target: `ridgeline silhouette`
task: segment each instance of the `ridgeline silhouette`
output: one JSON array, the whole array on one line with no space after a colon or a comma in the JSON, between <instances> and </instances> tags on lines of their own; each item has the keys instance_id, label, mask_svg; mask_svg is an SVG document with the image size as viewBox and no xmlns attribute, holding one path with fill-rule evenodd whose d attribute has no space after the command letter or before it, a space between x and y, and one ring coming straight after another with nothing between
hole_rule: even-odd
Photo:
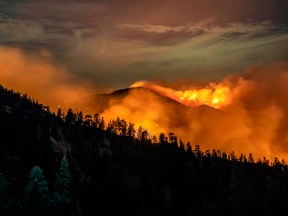
<instances>
[{"instance_id":1,"label":"ridgeline silhouette","mask_svg":"<svg viewBox=\"0 0 288 216\"><path fill-rule=\"evenodd\" d=\"M0 86L0 209L1 215L111 215L116 213L120 215L184 215L208 215L284 215L288 214L288 168L285 162L275 158L273 162L266 159L254 159L252 155L236 155L232 152L228 153L217 150L202 151L200 145L185 143L177 138L173 133L150 137L149 132L141 127L135 128L133 123L118 118L107 123L99 114L83 116L82 112L74 113L71 108L65 113L60 109L55 113L50 112L49 107L43 105L23 94L18 93Z\"/></svg>"}]
</instances>

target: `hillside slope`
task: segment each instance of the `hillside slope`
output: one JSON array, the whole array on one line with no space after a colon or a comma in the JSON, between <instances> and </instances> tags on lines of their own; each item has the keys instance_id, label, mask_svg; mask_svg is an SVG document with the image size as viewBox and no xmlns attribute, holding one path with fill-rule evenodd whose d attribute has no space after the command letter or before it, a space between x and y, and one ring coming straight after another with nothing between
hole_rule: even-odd
<instances>
[{"instance_id":1,"label":"hillside slope","mask_svg":"<svg viewBox=\"0 0 288 216\"><path fill-rule=\"evenodd\" d=\"M237 156L233 153L229 154L215 150L202 152L199 146L185 144L176 138L170 139L164 135L157 143L152 144L152 140L146 137L141 138L125 135L119 136L111 132L97 128L95 122L87 121L77 114L71 113L56 115L50 112L48 108L31 100L26 96L0 87L0 207L1 215L97 215L106 216L115 214L131 216L138 215L179 215L183 216L234 215L286 215L288 211L288 170L287 165L276 158L268 167L268 160L262 160L255 163L252 154L248 158L243 155ZM73 198L71 202L54 205L55 199L53 195L56 189L54 185L63 155L67 156L72 177L72 184L69 189ZM24 188L28 184L29 170L37 165L42 169L44 177L48 182L49 193L40 202L37 188L30 194L24 193Z\"/></svg>"},{"instance_id":2,"label":"hillside slope","mask_svg":"<svg viewBox=\"0 0 288 216\"><path fill-rule=\"evenodd\" d=\"M221 122L223 112L214 108L204 105L196 107L189 107L165 96L159 94L149 89L141 87L134 88L131 88L119 90L108 94L95 95L85 98L78 103L73 105L73 110L82 110L83 112L92 116L96 113L99 113L104 116L106 120L115 119L118 117L123 118L128 121L135 123L138 128L141 125L151 133L157 136L162 132L168 133L173 131L178 136L185 140L194 140L204 145L211 142L208 135L214 134L214 130ZM193 131L193 136L191 136L191 131ZM201 133L205 131L207 133Z\"/></svg>"}]
</instances>

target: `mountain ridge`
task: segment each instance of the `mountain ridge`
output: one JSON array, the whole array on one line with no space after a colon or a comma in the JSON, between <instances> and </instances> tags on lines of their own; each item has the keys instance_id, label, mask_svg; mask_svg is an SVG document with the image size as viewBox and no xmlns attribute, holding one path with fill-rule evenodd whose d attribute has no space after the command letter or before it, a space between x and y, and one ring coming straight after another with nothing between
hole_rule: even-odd
<instances>
[{"instance_id":1,"label":"mountain ridge","mask_svg":"<svg viewBox=\"0 0 288 216\"><path fill-rule=\"evenodd\" d=\"M83 99L71 108L75 111L82 111L85 115L89 115L93 116L97 113L104 117L108 124L110 120L118 118L124 119L128 122L134 123L136 127L144 127L152 135L158 136L161 132L168 133L173 132L179 137L185 141L192 140L202 144L205 146L205 143L212 143L215 135L209 136L209 134L215 134L215 128L220 125L224 115L223 111L217 109L206 105L202 105L193 107L188 106L145 87L136 87L132 88L121 89L108 94L100 94L87 97Z\"/></svg>"},{"instance_id":2,"label":"mountain ridge","mask_svg":"<svg viewBox=\"0 0 288 216\"><path fill-rule=\"evenodd\" d=\"M156 96L157 97L165 103L171 103L175 105L175 106L179 106L188 109L194 108L199 109L205 109L211 112L221 112L221 110L215 108L204 104L198 105L200 106L195 106L191 107L181 103L169 97L148 88L142 87L132 87L130 88L125 88L113 91L114 92L108 93L104 93L91 95L87 97L83 98L78 102L75 103L71 105L72 108L78 111L82 110L83 112L91 114L96 113L102 113L105 109L109 108L109 107L111 100L115 100L118 102L123 99L127 96L132 93L132 94L139 93L139 98L143 92L152 94L152 96ZM90 107L92 106L97 106L95 107Z\"/></svg>"}]
</instances>

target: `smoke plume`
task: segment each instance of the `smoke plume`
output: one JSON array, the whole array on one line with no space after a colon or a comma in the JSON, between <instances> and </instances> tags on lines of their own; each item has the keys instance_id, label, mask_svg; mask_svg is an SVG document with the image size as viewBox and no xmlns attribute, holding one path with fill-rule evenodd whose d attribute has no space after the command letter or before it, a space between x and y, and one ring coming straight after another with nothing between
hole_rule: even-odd
<instances>
[{"instance_id":1,"label":"smoke plume","mask_svg":"<svg viewBox=\"0 0 288 216\"><path fill-rule=\"evenodd\" d=\"M147 93L140 94L133 91L119 103L113 104L102 114L109 118L118 116L132 122L145 127L153 134L157 134L161 131L166 133L173 132L180 138L191 143L200 145L204 149L218 149L228 152L234 151L238 154L243 153L247 155L251 152L256 157L261 157L265 156L271 158L275 156L282 158L288 157L288 99L287 95L288 89L288 66L285 62L281 64L275 64L267 67L257 66L248 69L240 75L229 76L221 82L215 83L209 83L204 86L195 88L195 84L191 84L191 88L181 89L177 89L172 86L162 86L155 83L142 81L133 84L132 87L144 87L153 91L177 101L190 108L185 109L165 103L157 96L152 96ZM213 108L199 105L207 105Z\"/></svg>"},{"instance_id":2,"label":"smoke plume","mask_svg":"<svg viewBox=\"0 0 288 216\"><path fill-rule=\"evenodd\" d=\"M76 101L92 92L92 88L90 84L74 77L63 67L55 63L52 56L47 52L43 50L36 54L28 53L16 48L0 47L0 83L4 86L29 95L40 102L50 106L55 109L59 105L64 105Z\"/></svg>"},{"instance_id":3,"label":"smoke plume","mask_svg":"<svg viewBox=\"0 0 288 216\"><path fill-rule=\"evenodd\" d=\"M280 63L269 66L256 66L247 70L241 74L230 76L219 82L203 84L191 83L190 87L186 84L182 86L178 83L174 85L166 85L149 82L137 82L131 86L136 87L145 87L132 89L127 95L111 101L101 113L107 121L119 117L134 123L136 127L142 126L148 130L150 134L158 136L160 132L168 133L172 132L179 138L185 141L189 141L194 145L200 145L202 149L218 149L228 152L234 151L238 154L243 153L248 154L252 152L255 157L265 156L270 158L276 157L283 158L288 157L288 99L287 95L288 89L288 63ZM6 87L25 93L45 104L55 108L59 105L71 104L79 99L92 93L93 89L90 83L81 81L72 75L63 67L55 62L52 56L44 51L40 51L36 54L24 52L16 48L0 47L0 83Z\"/></svg>"}]
</instances>

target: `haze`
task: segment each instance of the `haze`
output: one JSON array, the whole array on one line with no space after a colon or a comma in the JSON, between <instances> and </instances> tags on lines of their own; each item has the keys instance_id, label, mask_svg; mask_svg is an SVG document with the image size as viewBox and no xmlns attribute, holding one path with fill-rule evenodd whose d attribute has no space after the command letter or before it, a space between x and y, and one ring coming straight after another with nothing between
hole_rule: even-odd
<instances>
[{"instance_id":1,"label":"haze","mask_svg":"<svg viewBox=\"0 0 288 216\"><path fill-rule=\"evenodd\" d=\"M3 0L0 4L0 83L6 87L28 94L42 102L54 107L70 104L86 96L128 87L134 83L144 80L144 86L155 89L162 94L190 106L205 104L218 108L228 113L231 118L235 120L235 128L231 132L231 137L223 144L215 143L216 147L228 148L228 141L233 142L237 139L237 144L230 145L229 150L233 148L243 150L248 146L250 151L270 154L287 155L288 139L285 134L287 127L287 103L285 99L288 55L288 2L284 0L239 0L235 1L213 0L184 0L180 1L142 0L105 1L81 0L46 1L26 0ZM190 104L189 94L200 90L207 98L194 100L195 104ZM152 111L147 110L145 121L154 125ZM229 128L225 122L216 133L222 134ZM215 88L224 87L227 95L223 97L222 90L215 93ZM144 123L140 117L131 119L139 124ZM128 115L114 111L112 116L121 114L130 120ZM111 109L104 111L111 116ZM244 144L239 148L241 140ZM150 105L151 109L156 105Z\"/></svg>"}]
</instances>

